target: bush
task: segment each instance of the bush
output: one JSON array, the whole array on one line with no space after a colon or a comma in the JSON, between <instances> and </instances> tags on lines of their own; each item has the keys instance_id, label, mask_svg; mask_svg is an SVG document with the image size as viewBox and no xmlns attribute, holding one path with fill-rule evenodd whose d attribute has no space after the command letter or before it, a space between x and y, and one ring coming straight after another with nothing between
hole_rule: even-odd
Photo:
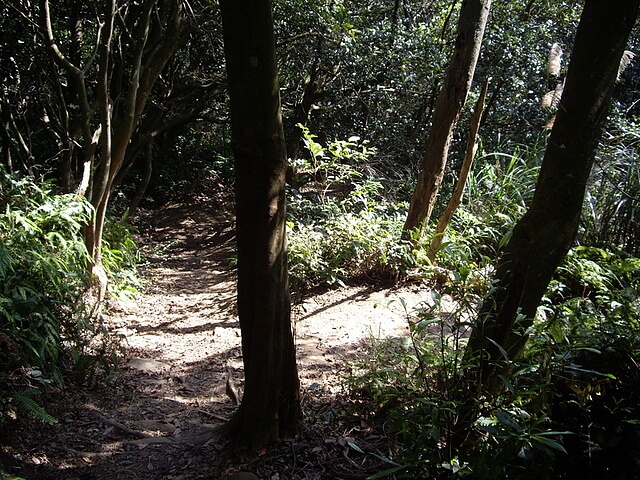
<instances>
[{"instance_id":1,"label":"bush","mask_svg":"<svg viewBox=\"0 0 640 480\"><path fill-rule=\"evenodd\" d=\"M640 325L639 321L640 260L615 249L604 250L592 247L576 247L570 252L549 288L538 318L529 332L530 337L524 356L512 361L513 373L505 382L505 391L492 402L480 405L480 415L475 424L475 440L462 451L453 450L456 419L462 407L459 378L468 323L475 315L478 297L464 275L453 276L445 292L456 301L454 311L443 311L439 294L433 293L431 305L409 319L411 336L407 339L374 341L369 354L353 367L354 376L350 381L353 390L369 400L371 410L384 421L389 433L399 445L397 462L403 466L395 471L396 478L453 478L470 475L474 478L570 478L597 473L604 478L637 478L640 473L640 409L638 402L640 379Z\"/></svg>"},{"instance_id":2,"label":"bush","mask_svg":"<svg viewBox=\"0 0 640 480\"><path fill-rule=\"evenodd\" d=\"M394 203L388 199L389 190L376 175L372 157L376 153L356 137L343 141L331 142L326 149L314 141L314 136L302 126L304 134L304 139L310 158L297 160L296 165L296 188L289 191L288 217L288 234L289 272L293 289L322 284L342 284L346 279L355 277L398 278L416 264L409 243L400 240L402 227L406 214L407 205Z\"/></svg>"},{"instance_id":3,"label":"bush","mask_svg":"<svg viewBox=\"0 0 640 480\"><path fill-rule=\"evenodd\" d=\"M581 246L573 249L568 255L551 285L544 305L545 321L539 323L530 349L539 352L534 357L540 361L540 352L544 351L555 360L550 373L550 386L547 400L552 421L561 428L575 433L566 442L569 455L561 458L560 470L612 478L637 478L640 474L640 407L636 399L640 396L640 367L637 361L640 355L640 259L630 256L621 250Z\"/></svg>"},{"instance_id":4,"label":"bush","mask_svg":"<svg viewBox=\"0 0 640 480\"><path fill-rule=\"evenodd\" d=\"M11 355L22 359L28 365L33 365L60 381L60 359L62 340L62 323L72 318L81 299L82 288L87 284L86 270L87 252L80 233L82 227L91 217L92 209L84 199L69 195L53 195L49 184L39 185L29 179L18 179L2 173L2 212L0 216L0 318L0 331L13 341L16 349Z\"/></svg>"},{"instance_id":5,"label":"bush","mask_svg":"<svg viewBox=\"0 0 640 480\"><path fill-rule=\"evenodd\" d=\"M120 341L109 333L100 316L96 315L95 305L87 301L85 294L88 284L87 266L88 256L81 230L94 214L91 206L84 198L73 195L55 195L49 182L40 184L29 178L20 178L0 171L0 287L0 382L2 389L0 396L1 421L15 417L15 411L22 411L38 419L49 422L54 420L33 400L42 388L53 383L62 385L64 373L73 372L80 381L92 382L97 369L110 373L116 367ZM112 223L106 232L105 264L111 276L122 283L123 278L135 285L133 270L138 256L129 231ZM129 269L124 276L123 264Z\"/></svg>"}]
</instances>

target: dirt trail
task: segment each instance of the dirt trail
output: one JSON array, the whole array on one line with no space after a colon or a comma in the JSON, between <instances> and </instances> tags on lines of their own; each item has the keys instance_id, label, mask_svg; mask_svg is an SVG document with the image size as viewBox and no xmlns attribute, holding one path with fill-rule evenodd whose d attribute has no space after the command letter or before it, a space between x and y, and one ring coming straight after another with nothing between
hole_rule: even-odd
<instances>
[{"instance_id":1,"label":"dirt trail","mask_svg":"<svg viewBox=\"0 0 640 480\"><path fill-rule=\"evenodd\" d=\"M303 435L260 456L241 458L226 454L222 441L208 435L212 428L228 419L236 406L224 391L229 370L241 392L242 386L242 362L239 327L235 307L235 277L228 260L233 243L232 225L203 211L193 213L193 206L171 205L150 219L144 243L156 248L145 271L148 287L135 300L120 304L106 315L114 331L126 336L126 353L120 373L111 385L97 389L70 388L64 405L60 406L61 422L23 439L23 445L12 447L15 473L29 479L159 479L218 479L240 470L254 471L261 478L276 479L365 478L372 461L352 460L345 450L345 435L356 436L366 430L363 426L348 429L342 420L336 421L330 432L307 429ZM294 308L293 319L307 424L315 425L318 410L331 411L343 389L339 376L347 371L349 360L363 353L369 337L406 336L407 316L427 295L426 287L410 286L401 289L360 286L333 290L306 298Z\"/></svg>"}]
</instances>

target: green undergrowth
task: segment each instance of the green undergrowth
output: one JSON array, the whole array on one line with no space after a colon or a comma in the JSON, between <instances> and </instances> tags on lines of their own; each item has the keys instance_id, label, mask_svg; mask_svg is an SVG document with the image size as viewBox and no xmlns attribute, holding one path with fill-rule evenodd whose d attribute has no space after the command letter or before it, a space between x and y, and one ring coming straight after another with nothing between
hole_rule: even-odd
<instances>
[{"instance_id":1,"label":"green undergrowth","mask_svg":"<svg viewBox=\"0 0 640 480\"><path fill-rule=\"evenodd\" d=\"M432 234L429 229L420 237L407 242L401 238L408 207L408 202L397 200L406 198L405 172L382 173L375 159L376 151L356 137L343 141L330 142L326 148L315 142L315 137L304 128L304 138L309 158L296 160L294 164L296 175L288 196L288 238L289 272L293 289L298 290L307 286L344 284L347 280L361 279L370 280L429 279L440 282L448 277L458 275L478 277L477 286L481 287L487 272L514 224L524 212L533 192L537 170L538 153L516 150L511 154L484 154L469 178L468 191L463 204L456 212L434 262L428 259L427 253ZM454 186L449 184L443 191L444 198Z\"/></svg>"},{"instance_id":2,"label":"green undergrowth","mask_svg":"<svg viewBox=\"0 0 640 480\"><path fill-rule=\"evenodd\" d=\"M433 263L426 258L431 232L428 228L422 240L401 241L401 231L408 209L399 185L391 176L377 174L374 151L355 138L324 148L306 131L305 136L310 158L296 162L297 184L289 193L288 229L290 268L293 289L322 284L340 284L356 278L429 281L435 292L419 312L406 312L410 336L403 339L372 340L370 352L352 367L350 390L368 405L366 414L379 419L398 448L391 467L370 478L573 478L576 471L587 477L594 471L607 478L636 478L640 476L638 399L640 339L638 284L640 260L618 248L583 245L573 248L556 273L530 330L526 353L517 360L505 358L512 366L514 376L504 379L505 391L494 401L480 406L474 429L475 441L456 451L455 427L460 409L462 360L470 325L482 299L490 287L494 265L513 228L532 199L542 151L513 148L511 154L493 153L480 155L469 178L465 199L455 214ZM594 208L585 214L580 240L596 238L600 245L615 238L592 234L599 204L605 216L613 201L594 201L604 185L603 171L595 171L586 203ZM634 245L627 232L623 245ZM444 186L443 197L454 187ZM627 216L631 207L619 211Z\"/></svg>"},{"instance_id":3,"label":"green undergrowth","mask_svg":"<svg viewBox=\"0 0 640 480\"><path fill-rule=\"evenodd\" d=\"M400 240L402 224L408 204L394 201L392 191L397 188L397 182L383 177L376 167L374 159L375 151L357 137L331 142L325 148L317 143L306 128L299 126L303 131L308 157L294 161L294 186L289 190L287 224L289 267L292 289L297 290L307 286L343 284L346 279L365 277L372 279L398 278L414 267L415 262L410 244Z\"/></svg>"},{"instance_id":4,"label":"green undergrowth","mask_svg":"<svg viewBox=\"0 0 640 480\"><path fill-rule=\"evenodd\" d=\"M21 413L50 424L55 421L41 405L39 398L50 386L62 386L69 378L90 384L99 376L109 375L115 369L120 348L119 340L108 331L88 290L86 267L88 258L82 234L83 227L93 216L92 206L83 198L72 194L56 194L51 182L40 182L28 177L20 177L0 172L0 385L0 424L19 417ZM128 229L110 221L105 231L104 263L114 288L113 293L130 292L139 284L135 272L137 248Z\"/></svg>"},{"instance_id":5,"label":"green undergrowth","mask_svg":"<svg viewBox=\"0 0 640 480\"><path fill-rule=\"evenodd\" d=\"M478 440L459 452L453 448L456 419L460 409L460 373L466 366L462 363L465 341L480 298L460 274L418 310L407 314L410 337L402 339L373 339L368 354L353 365L349 384L353 393L368 401L371 413L386 425L388 434L398 445L398 455L392 459L399 465L371 478L574 478L596 474L600 478L637 478L640 473L640 409L637 399L640 394L640 298L640 260L619 250L577 246L569 253L550 286L535 323L531 328L525 356L511 362L514 373L505 383L505 391L495 401L482 405L474 429Z\"/></svg>"}]
</instances>

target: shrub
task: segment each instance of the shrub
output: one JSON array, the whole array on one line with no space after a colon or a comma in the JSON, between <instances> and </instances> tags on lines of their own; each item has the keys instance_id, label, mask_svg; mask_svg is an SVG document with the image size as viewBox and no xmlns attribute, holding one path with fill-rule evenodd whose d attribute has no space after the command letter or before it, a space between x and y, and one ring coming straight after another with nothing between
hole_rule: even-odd
<instances>
[{"instance_id":1,"label":"shrub","mask_svg":"<svg viewBox=\"0 0 640 480\"><path fill-rule=\"evenodd\" d=\"M462 451L452 450L455 421L464 400L460 396L459 373L464 366L461 362L469 319L474 318L478 298L462 271L452 277L445 292L456 301L454 311L444 311L438 293L433 293L430 306L409 319L411 336L406 339L374 341L368 355L355 365L350 383L354 390L368 398L372 409L387 425L389 434L399 443L397 478L448 478L471 475L475 478L573 478L579 474L589 475L595 472L606 478L636 478L640 473L639 443L640 429L639 384L640 329L639 316L640 260L615 249L605 250L593 247L576 247L568 255L550 286L539 316L529 332L530 337L524 356L512 361L513 374L505 382L505 391L492 402L480 405L480 415L475 424L475 440Z\"/></svg>"},{"instance_id":2,"label":"shrub","mask_svg":"<svg viewBox=\"0 0 640 480\"><path fill-rule=\"evenodd\" d=\"M410 245L399 238L408 206L387 200L388 191L376 174L371 156L376 152L354 137L348 140L331 142L326 149L314 141L314 136L302 126L304 134L304 141L309 153L309 159L296 160L297 188L289 190L288 218L289 266L292 288L298 289L306 285L333 284L342 284L346 279L355 277L396 278L402 275L416 263Z\"/></svg>"},{"instance_id":3,"label":"shrub","mask_svg":"<svg viewBox=\"0 0 640 480\"><path fill-rule=\"evenodd\" d=\"M20 178L0 171L0 274L0 383L2 387L0 398L2 421L16 409L50 423L52 419L33 399L42 388L52 383L62 384L64 372L73 371L79 380L92 382L97 369L110 373L117 363L116 355L119 351L119 340L109 333L100 316L96 315L95 305L86 301L85 291L88 285L87 266L88 256L81 230L93 214L91 206L84 198L73 195L55 195L49 182L38 183L32 178ZM122 264L132 271L137 258L136 249L129 231L112 223L106 232L105 265L112 276L122 284L123 277L134 281L132 273L123 274Z\"/></svg>"}]
</instances>

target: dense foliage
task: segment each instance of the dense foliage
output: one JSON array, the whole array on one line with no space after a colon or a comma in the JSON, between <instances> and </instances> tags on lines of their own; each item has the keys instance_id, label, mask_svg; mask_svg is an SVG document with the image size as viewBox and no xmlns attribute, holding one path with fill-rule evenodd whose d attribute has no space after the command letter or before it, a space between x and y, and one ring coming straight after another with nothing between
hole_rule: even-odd
<instances>
[{"instance_id":1,"label":"dense foliage","mask_svg":"<svg viewBox=\"0 0 640 480\"><path fill-rule=\"evenodd\" d=\"M571 1L494 2L468 106L472 104L482 79L493 78L480 132L480 146L465 195L433 263L427 259L429 231L423 243L403 241L400 234L436 99L452 49L459 2L445 0L380 2L278 0L274 2L283 113L292 169L288 190L288 235L291 284L299 296L312 286L383 280L431 282L436 292L423 311L408 317L412 335L407 341L374 342L370 355L356 370L352 385L398 441L397 464L386 474L418 478L472 475L481 478L571 477L566 472L586 471L624 475L623 465L638 469L640 354L640 273L639 64L633 61L619 79L614 94L614 110L604 136L589 185L578 241L556 274L529 335L530 342L502 398L486 408L476 426L478 438L465 459L451 452L459 374L468 324L489 284L496 257L531 199L554 110L541 107L541 98L565 76L581 6ZM0 1L2 97L2 162L12 174L0 173L0 381L7 385L0 398L3 413L20 407L44 421L53 421L34 400L40 387L62 380L68 370L87 380L97 368L111 369L116 347L85 296L87 251L80 232L94 214L86 200L73 194L79 180L81 154L74 150L75 177L61 180L62 161L75 145L62 130L78 130L61 112L78 109L68 91L69 81L46 53L22 2ZM116 220L139 202L151 209L168 199L214 197L228 208L233 179L218 11L206 2L191 2L184 38L151 93L150 106L133 138L104 235L103 261L111 278L111 294L133 292L140 285L134 269L139 260L129 225ZM457 129L435 219L453 188L463 154L469 114L467 107ZM69 56L74 45L68 22L74 1L53 6L54 26L61 47ZM552 44L563 45L565 61L556 80L545 69ZM635 29L628 49L637 52L640 33ZM81 55L87 60L94 54L88 47ZM444 299L454 308L444 314Z\"/></svg>"},{"instance_id":2,"label":"dense foliage","mask_svg":"<svg viewBox=\"0 0 640 480\"><path fill-rule=\"evenodd\" d=\"M86 273L87 251L80 231L93 215L92 208L84 198L71 194L55 194L51 182L40 183L30 178L23 178L0 171L0 324L0 374L2 415L8 415L14 405L46 421L53 421L32 398L46 385L62 385L69 372L77 380L91 383L98 372L109 373L117 366L118 340L109 333L97 313L99 307L88 294L89 279ZM115 294L135 287L138 281L134 272L138 262L136 255L137 249L128 230L114 224L108 229L105 255Z\"/></svg>"}]
</instances>

